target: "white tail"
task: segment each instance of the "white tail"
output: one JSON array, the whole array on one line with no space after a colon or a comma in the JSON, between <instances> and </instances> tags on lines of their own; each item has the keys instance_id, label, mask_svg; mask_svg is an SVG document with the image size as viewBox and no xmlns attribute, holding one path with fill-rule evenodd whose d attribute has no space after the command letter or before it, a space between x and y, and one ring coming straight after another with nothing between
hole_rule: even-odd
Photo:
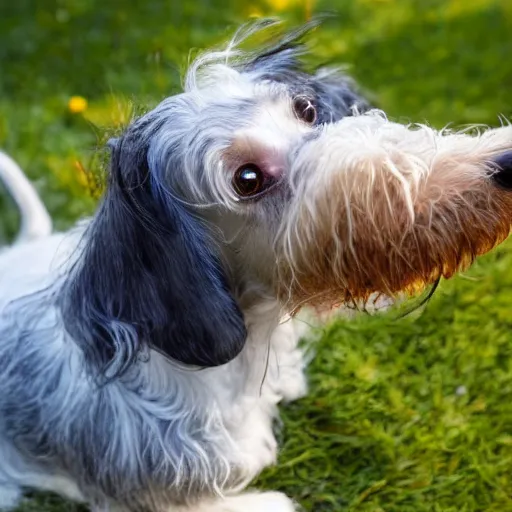
<instances>
[{"instance_id":1,"label":"white tail","mask_svg":"<svg viewBox=\"0 0 512 512\"><path fill-rule=\"evenodd\" d=\"M0 179L5 185L9 193L13 198L20 211L21 217L21 224L16 243L46 236L52 233L52 223L51 218L36 191L34 187L17 164L8 156L4 153L0 151Z\"/></svg>"}]
</instances>

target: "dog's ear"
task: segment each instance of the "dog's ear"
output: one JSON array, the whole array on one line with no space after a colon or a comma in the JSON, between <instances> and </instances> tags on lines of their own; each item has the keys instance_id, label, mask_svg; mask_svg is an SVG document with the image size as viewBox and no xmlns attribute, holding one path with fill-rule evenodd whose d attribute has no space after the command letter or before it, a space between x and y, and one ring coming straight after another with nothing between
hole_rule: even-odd
<instances>
[{"instance_id":1,"label":"dog's ear","mask_svg":"<svg viewBox=\"0 0 512 512\"><path fill-rule=\"evenodd\" d=\"M234 358L244 346L246 331L243 316L230 291L227 277L224 273L207 227L190 212L157 177L161 175L161 169L150 169L151 164L158 165L157 161L148 154L151 137L142 122L127 131L122 138L110 144L112 150L111 169L108 188L97 213L85 233L84 246L70 275L62 305L67 329L81 345L88 360L107 368L107 376L119 375L139 355L151 347L180 362L206 367L224 364Z\"/></svg>"}]
</instances>

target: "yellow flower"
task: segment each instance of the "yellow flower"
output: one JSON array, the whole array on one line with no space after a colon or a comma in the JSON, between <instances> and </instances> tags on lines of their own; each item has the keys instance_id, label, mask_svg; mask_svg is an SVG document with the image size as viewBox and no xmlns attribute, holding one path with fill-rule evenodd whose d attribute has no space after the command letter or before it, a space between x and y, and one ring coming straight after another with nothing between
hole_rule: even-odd
<instances>
[{"instance_id":1,"label":"yellow flower","mask_svg":"<svg viewBox=\"0 0 512 512\"><path fill-rule=\"evenodd\" d=\"M80 96L72 96L69 100L68 104L68 108L71 113L76 114L82 113L86 110L88 106L88 102L87 101L84 97Z\"/></svg>"},{"instance_id":2,"label":"yellow flower","mask_svg":"<svg viewBox=\"0 0 512 512\"><path fill-rule=\"evenodd\" d=\"M293 0L267 0L267 2L271 7L277 11L282 11L286 10L291 4L299 3Z\"/></svg>"},{"instance_id":3,"label":"yellow flower","mask_svg":"<svg viewBox=\"0 0 512 512\"><path fill-rule=\"evenodd\" d=\"M284 11L288 9L300 6L304 8L306 20L311 18L315 0L266 0L266 2L272 10L279 12Z\"/></svg>"},{"instance_id":4,"label":"yellow flower","mask_svg":"<svg viewBox=\"0 0 512 512\"><path fill-rule=\"evenodd\" d=\"M263 17L263 12L257 7L251 6L249 10L248 15L251 18L259 18Z\"/></svg>"}]
</instances>

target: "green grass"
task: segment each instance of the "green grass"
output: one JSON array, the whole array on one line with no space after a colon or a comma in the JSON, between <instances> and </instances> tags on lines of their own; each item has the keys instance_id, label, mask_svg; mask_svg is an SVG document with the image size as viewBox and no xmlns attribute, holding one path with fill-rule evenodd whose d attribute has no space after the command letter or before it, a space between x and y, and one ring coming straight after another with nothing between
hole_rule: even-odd
<instances>
[{"instance_id":1,"label":"green grass","mask_svg":"<svg viewBox=\"0 0 512 512\"><path fill-rule=\"evenodd\" d=\"M307 398L283 408L282 449L278 466L265 472L256 485L286 491L310 511L404 512L451 511L512 511L512 251L510 242L481 260L468 273L442 285L423 313L399 321L388 315L338 322L317 333L316 354L309 371L311 392ZM127 122L134 107L148 107L179 89L180 74L187 62L189 50L221 42L253 11L271 15L285 0L270 4L218 0L133 2L88 0L5 1L0 4L0 146L16 157L39 188L59 228L67 228L77 217L92 213L95 203L77 160L86 168L95 165L95 151L106 129L115 129ZM318 60L349 64L350 71L392 118L442 125L473 123L498 124L498 114L512 115L512 2L506 0L326 0L315 5L315 11L335 11L340 15L313 36ZM59 512L81 509L52 496L38 495L19 509L24 511ZM15 213L5 199L1 203L0 240L5 240L15 232ZM72 95L84 96L90 105L82 115L71 115L66 105ZM290 1L283 11L286 18L297 21L304 19L305 6Z\"/></svg>"}]
</instances>

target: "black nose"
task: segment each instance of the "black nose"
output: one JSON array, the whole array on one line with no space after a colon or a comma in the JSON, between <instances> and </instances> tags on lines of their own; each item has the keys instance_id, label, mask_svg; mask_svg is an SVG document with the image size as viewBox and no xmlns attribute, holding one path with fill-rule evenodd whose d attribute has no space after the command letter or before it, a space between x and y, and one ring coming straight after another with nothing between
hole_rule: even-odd
<instances>
[{"instance_id":1,"label":"black nose","mask_svg":"<svg viewBox=\"0 0 512 512\"><path fill-rule=\"evenodd\" d=\"M500 156L494 161L493 166L495 170L492 176L493 180L500 186L507 189L512 189L512 152L508 152Z\"/></svg>"}]
</instances>

